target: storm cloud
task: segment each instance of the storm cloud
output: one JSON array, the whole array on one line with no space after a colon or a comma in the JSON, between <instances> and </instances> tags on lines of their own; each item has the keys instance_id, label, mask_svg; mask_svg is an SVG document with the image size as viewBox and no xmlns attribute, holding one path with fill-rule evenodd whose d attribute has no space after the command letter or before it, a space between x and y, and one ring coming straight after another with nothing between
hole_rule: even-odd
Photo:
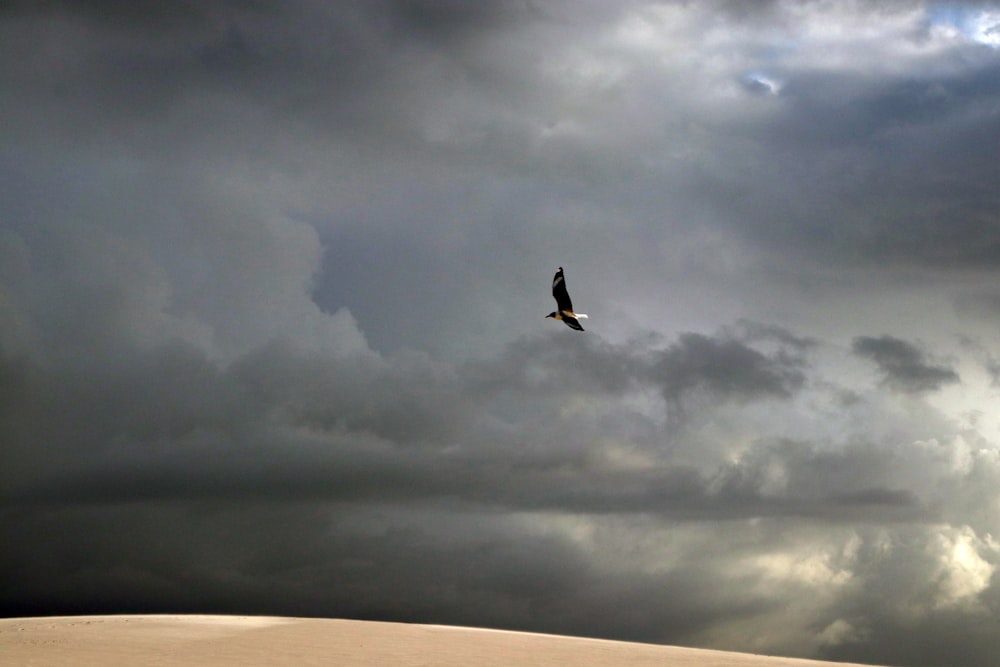
<instances>
[{"instance_id":1,"label":"storm cloud","mask_svg":"<svg viewBox=\"0 0 1000 667\"><path fill-rule=\"evenodd\" d=\"M1000 646L989 628L998 611L1000 424L996 410L1000 334L997 176L1000 8L992 3L468 2L383 0L363 3L6 2L0 10L0 81L10 98L0 135L0 612L9 615L90 612L233 612L457 623L899 665L991 665ZM591 315L584 334L549 321L551 275L563 265L577 307Z\"/></svg>"},{"instance_id":2,"label":"storm cloud","mask_svg":"<svg viewBox=\"0 0 1000 667\"><path fill-rule=\"evenodd\" d=\"M871 337L863 336L855 338L852 342L852 349L855 354L873 361L883 373L885 384L905 392L918 392L935 390L946 384L959 382L960 378L949 366L928 364L924 353L915 345L891 336Z\"/></svg>"}]
</instances>

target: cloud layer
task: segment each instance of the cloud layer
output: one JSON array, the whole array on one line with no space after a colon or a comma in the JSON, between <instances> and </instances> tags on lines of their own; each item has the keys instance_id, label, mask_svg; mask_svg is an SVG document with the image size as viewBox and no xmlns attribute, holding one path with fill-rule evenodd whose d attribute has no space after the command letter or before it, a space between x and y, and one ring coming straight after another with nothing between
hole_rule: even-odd
<instances>
[{"instance_id":1,"label":"cloud layer","mask_svg":"<svg viewBox=\"0 0 1000 667\"><path fill-rule=\"evenodd\" d=\"M990 3L480 3L383 1L368 3L7 3L0 12L0 82L19 101L5 114L0 164L0 612L7 614L148 611L224 611L461 623L878 663L990 665L1000 647L990 627L998 608L1000 425L995 413L999 321L996 142L999 58ZM562 264L575 305L592 316L583 335L547 321L551 273Z\"/></svg>"}]
</instances>

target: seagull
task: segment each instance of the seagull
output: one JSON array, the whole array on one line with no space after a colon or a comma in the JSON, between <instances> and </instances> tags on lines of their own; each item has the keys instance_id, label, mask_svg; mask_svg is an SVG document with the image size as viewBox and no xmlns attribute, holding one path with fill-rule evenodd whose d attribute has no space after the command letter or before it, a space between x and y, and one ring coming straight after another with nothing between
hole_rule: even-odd
<instances>
[{"instance_id":1,"label":"seagull","mask_svg":"<svg viewBox=\"0 0 1000 667\"><path fill-rule=\"evenodd\" d=\"M558 310L553 312L545 317L563 321L566 325L575 330L584 331L583 327L578 320L587 318L587 314L577 313L574 312L571 300L568 294L563 273L563 268L559 267L554 277L552 285L552 292L557 304Z\"/></svg>"}]
</instances>

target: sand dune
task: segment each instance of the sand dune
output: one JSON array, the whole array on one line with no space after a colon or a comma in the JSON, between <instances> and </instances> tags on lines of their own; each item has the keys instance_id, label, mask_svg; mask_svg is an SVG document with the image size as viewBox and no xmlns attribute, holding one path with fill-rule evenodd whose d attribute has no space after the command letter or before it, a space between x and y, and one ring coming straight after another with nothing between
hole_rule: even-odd
<instances>
[{"instance_id":1,"label":"sand dune","mask_svg":"<svg viewBox=\"0 0 1000 667\"><path fill-rule=\"evenodd\" d=\"M612 641L468 628L359 621L263 617L179 615L135 615L0 619L0 651L4 664L32 666L76 665L201 665L250 667L256 665L331 665L366 667L525 666L540 667L569 665L639 667L816 667L846 664Z\"/></svg>"}]
</instances>

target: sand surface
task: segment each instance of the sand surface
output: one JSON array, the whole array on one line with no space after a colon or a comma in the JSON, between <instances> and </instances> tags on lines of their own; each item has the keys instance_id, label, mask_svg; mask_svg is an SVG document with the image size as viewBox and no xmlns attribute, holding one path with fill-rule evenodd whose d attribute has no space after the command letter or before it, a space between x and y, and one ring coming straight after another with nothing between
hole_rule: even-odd
<instances>
[{"instance_id":1,"label":"sand surface","mask_svg":"<svg viewBox=\"0 0 1000 667\"><path fill-rule=\"evenodd\" d=\"M76 665L80 666L229 665L328 665L370 667L419 667L470 666L561 667L565 665L639 667L819 667L845 664L633 643L467 628L342 620L263 617L176 615L135 615L0 619L0 664L24 666Z\"/></svg>"}]
</instances>

